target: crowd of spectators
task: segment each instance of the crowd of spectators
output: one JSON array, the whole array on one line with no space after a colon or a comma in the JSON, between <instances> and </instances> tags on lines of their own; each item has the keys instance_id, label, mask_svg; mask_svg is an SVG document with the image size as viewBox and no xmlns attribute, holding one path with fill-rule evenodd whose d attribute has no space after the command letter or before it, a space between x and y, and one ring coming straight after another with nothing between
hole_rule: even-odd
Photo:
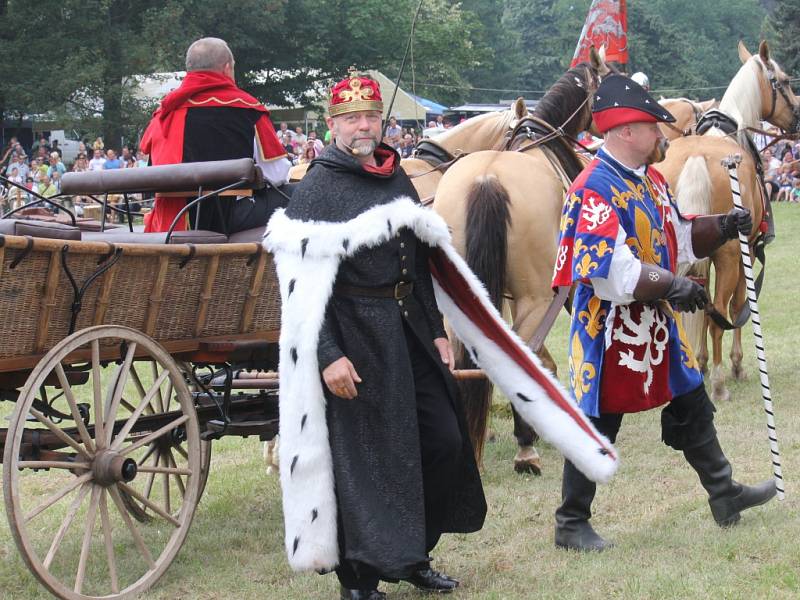
<instances>
[{"instance_id":1,"label":"crowd of spectators","mask_svg":"<svg viewBox=\"0 0 800 600\"><path fill-rule=\"evenodd\" d=\"M103 140L99 137L89 146L84 141L80 143L77 156L72 164L65 164L62 159L62 152L56 139L51 144L45 137L41 137L34 142L28 154L16 137L12 137L0 156L0 173L16 185L0 186L0 211L5 212L25 205L37 199L34 193L48 198L61 194L61 180L64 174L69 171L77 172L142 167L148 164L147 156L140 152L135 154L129 146L123 146L118 154L115 149L105 147ZM85 199L77 199L76 203L67 199L67 205L71 204L81 213L81 205Z\"/></svg>"},{"instance_id":2,"label":"crowd of spectators","mask_svg":"<svg viewBox=\"0 0 800 600\"><path fill-rule=\"evenodd\" d=\"M763 150L761 154L765 181L772 200L778 202L800 203L800 142L785 141Z\"/></svg>"},{"instance_id":3,"label":"crowd of spectators","mask_svg":"<svg viewBox=\"0 0 800 600\"><path fill-rule=\"evenodd\" d=\"M18 186L0 185L0 214L29 203L37 199L30 191L45 197L57 196L61 191L61 179L67 171L77 172L142 167L148 165L148 157L127 144L118 150L106 146L100 136L92 142L81 142L74 163L65 164L57 140L50 141L41 135L27 152L14 136L0 153L0 173ZM280 122L277 132L291 162L295 165L309 163L321 153L326 145L331 143L330 130L320 138L317 131L313 129L306 131L300 124L291 129L286 122ZM451 127L442 117L430 122L425 130L421 130L401 125L395 117L391 117L385 127L383 141L398 151L402 158L410 158L419 139ZM77 198L74 203L75 208L81 213L81 204L87 199ZM70 199L65 199L68 204L74 204Z\"/></svg>"}]
</instances>

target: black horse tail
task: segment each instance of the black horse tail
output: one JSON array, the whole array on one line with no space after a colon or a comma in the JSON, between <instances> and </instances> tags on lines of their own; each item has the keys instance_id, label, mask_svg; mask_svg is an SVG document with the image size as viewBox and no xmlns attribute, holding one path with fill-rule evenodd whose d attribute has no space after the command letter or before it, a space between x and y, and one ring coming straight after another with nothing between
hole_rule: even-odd
<instances>
[{"instance_id":1,"label":"black horse tail","mask_svg":"<svg viewBox=\"0 0 800 600\"><path fill-rule=\"evenodd\" d=\"M494 174L477 178L468 192L466 204L466 263L485 286L495 307L501 311L506 282L507 232L510 221L510 196ZM459 385L467 419L467 424L477 461L481 463L492 396L492 386L488 379L480 380L462 380ZM457 368L475 368L475 364L460 343L457 349Z\"/></svg>"}]
</instances>

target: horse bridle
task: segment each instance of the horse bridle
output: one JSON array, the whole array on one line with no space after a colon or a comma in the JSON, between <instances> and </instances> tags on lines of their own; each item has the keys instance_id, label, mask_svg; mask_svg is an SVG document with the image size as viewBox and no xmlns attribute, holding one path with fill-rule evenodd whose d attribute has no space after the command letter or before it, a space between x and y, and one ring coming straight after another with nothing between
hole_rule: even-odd
<instances>
[{"instance_id":1,"label":"horse bridle","mask_svg":"<svg viewBox=\"0 0 800 600\"><path fill-rule=\"evenodd\" d=\"M515 140L521 135L533 141L529 144L516 148L516 152L524 152L534 147L539 146L555 138L565 139L583 146L580 142L566 133L564 129L570 121L578 115L587 105L590 113L593 105L594 94L602 81L602 76L590 67L583 67L590 85L584 100L579 105L566 119L562 124L556 127L538 119L533 115L524 116L505 136L504 150L510 150ZM536 130L533 124L544 126L549 130L543 137L535 137L543 134ZM583 89L587 87L587 83L575 76L575 85Z\"/></svg>"},{"instance_id":2,"label":"horse bridle","mask_svg":"<svg viewBox=\"0 0 800 600\"><path fill-rule=\"evenodd\" d=\"M792 126L793 133L800 132L800 104L793 103L786 92L788 85L786 81L780 81L771 65L771 60L768 64L761 60L760 63L766 71L771 90L771 107L769 113L763 119L769 121L774 114L777 106L777 96L779 92L787 105L791 107L794 120Z\"/></svg>"}]
</instances>

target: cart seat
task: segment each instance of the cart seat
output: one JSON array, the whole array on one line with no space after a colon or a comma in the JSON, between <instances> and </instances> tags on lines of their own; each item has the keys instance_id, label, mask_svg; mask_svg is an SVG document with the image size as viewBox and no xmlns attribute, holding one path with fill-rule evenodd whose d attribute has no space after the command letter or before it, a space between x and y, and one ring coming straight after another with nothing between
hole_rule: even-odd
<instances>
[{"instance_id":1,"label":"cart seat","mask_svg":"<svg viewBox=\"0 0 800 600\"><path fill-rule=\"evenodd\" d=\"M81 232L79 228L74 226L52 221L45 221L29 219L0 219L0 234L6 235L29 236L41 238L45 238L69 240L81 240Z\"/></svg>"},{"instance_id":2,"label":"cart seat","mask_svg":"<svg viewBox=\"0 0 800 600\"><path fill-rule=\"evenodd\" d=\"M230 235L228 239L228 243L261 243L264 237L266 225L237 232Z\"/></svg>"},{"instance_id":3,"label":"cart seat","mask_svg":"<svg viewBox=\"0 0 800 600\"><path fill-rule=\"evenodd\" d=\"M66 173L62 179L62 195L113 194L143 192L186 192L196 193L198 189L210 191L241 182L243 186L252 189L260 189L264 185L261 171L251 158L188 163L138 168Z\"/></svg>"},{"instance_id":4,"label":"cart seat","mask_svg":"<svg viewBox=\"0 0 800 600\"><path fill-rule=\"evenodd\" d=\"M131 232L122 227L122 231L117 230L102 232L83 232L82 240L87 241L101 241L113 243L164 244L167 234L163 232ZM228 237L221 233L202 230L190 230L186 231L176 231L171 234L170 244L223 244L228 241Z\"/></svg>"},{"instance_id":5,"label":"cart seat","mask_svg":"<svg viewBox=\"0 0 800 600\"><path fill-rule=\"evenodd\" d=\"M24 208L16 213L10 218L17 218L27 220L42 222L53 222L72 226L71 218L66 213L60 212L54 215L51 211L42 207ZM95 219L80 217L75 218L75 226L82 231L100 231L102 225L100 221ZM105 229L109 231L120 228L117 224L106 223Z\"/></svg>"}]
</instances>

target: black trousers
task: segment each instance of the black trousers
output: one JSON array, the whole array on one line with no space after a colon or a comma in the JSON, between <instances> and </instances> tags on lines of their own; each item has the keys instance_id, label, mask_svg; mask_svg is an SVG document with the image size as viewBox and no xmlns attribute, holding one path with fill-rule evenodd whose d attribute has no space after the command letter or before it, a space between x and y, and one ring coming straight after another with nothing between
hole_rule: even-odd
<instances>
[{"instance_id":1,"label":"black trousers","mask_svg":"<svg viewBox=\"0 0 800 600\"><path fill-rule=\"evenodd\" d=\"M413 372L420 441L426 534L426 550L429 554L439 541L442 531L449 488L462 456L463 443L453 403L449 395L442 371L413 332L406 327L405 332ZM341 585L348 589L375 590L382 575L366 564L342 560L336 572ZM344 556L344 542L340 525L340 555ZM419 568L426 568L427 564L421 564Z\"/></svg>"},{"instance_id":2,"label":"black trousers","mask_svg":"<svg viewBox=\"0 0 800 600\"><path fill-rule=\"evenodd\" d=\"M713 420L714 407L709 398L705 386L701 384L698 388L673 398L662 411L662 440L669 446L677 450L682 450L699 446L705 444L716 435ZM623 413L602 413L597 417L589 417L597 430L608 438L614 444L623 419Z\"/></svg>"},{"instance_id":3,"label":"black trousers","mask_svg":"<svg viewBox=\"0 0 800 600\"><path fill-rule=\"evenodd\" d=\"M290 186L283 186L279 191L270 187L255 191L252 197L235 198L231 197L212 197L204 200L199 208L196 206L189 209L190 221L193 228L197 222L197 229L219 232L228 235L238 232L266 225L275 210L286 207L289 201L286 197L290 190Z\"/></svg>"}]
</instances>

